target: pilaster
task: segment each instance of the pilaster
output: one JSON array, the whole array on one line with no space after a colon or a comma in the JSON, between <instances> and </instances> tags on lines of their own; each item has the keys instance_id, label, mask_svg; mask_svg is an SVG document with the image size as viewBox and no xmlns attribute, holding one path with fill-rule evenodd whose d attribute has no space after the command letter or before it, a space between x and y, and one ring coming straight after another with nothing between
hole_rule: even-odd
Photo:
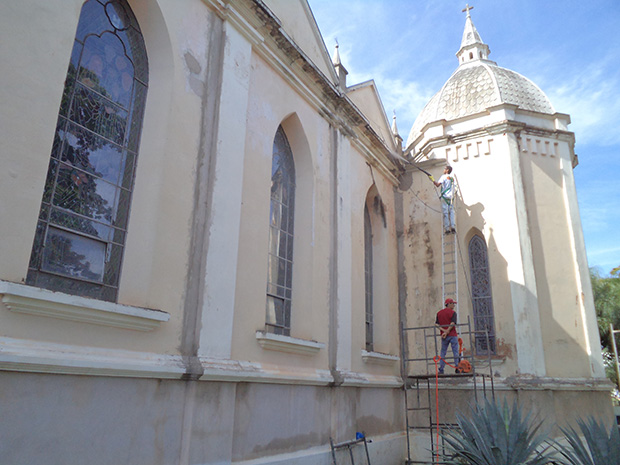
<instances>
[{"instance_id":1,"label":"pilaster","mask_svg":"<svg viewBox=\"0 0 620 465\"><path fill-rule=\"evenodd\" d=\"M584 329L584 343L590 364L591 376L605 378L605 372L601 350L597 319L593 299L593 294L588 265L582 228L581 224L571 157L567 160L564 156L560 158L560 164L564 181L563 190L566 210L568 218L569 234L571 241L571 249L575 263L576 277L576 285L580 298L578 302Z\"/></svg>"},{"instance_id":2,"label":"pilaster","mask_svg":"<svg viewBox=\"0 0 620 465\"><path fill-rule=\"evenodd\" d=\"M223 38L222 43L223 51L220 90L212 136L214 139L210 156L210 197L206 233L208 242L203 286L200 338L198 356L228 358L231 354L234 306L240 231L243 159L245 151L246 115L247 111L252 45L231 23L225 20L222 29Z\"/></svg>"},{"instance_id":3,"label":"pilaster","mask_svg":"<svg viewBox=\"0 0 620 465\"><path fill-rule=\"evenodd\" d=\"M512 308L514 317L518 367L521 374L529 374L539 376L545 376L546 372L540 318L540 311L538 302L534 262L527 210L526 211L525 192L520 161L520 152L515 133L509 133L507 138L514 194L514 203L519 243L514 245L520 248L521 260L508 261L508 275L511 291Z\"/></svg>"}]
</instances>

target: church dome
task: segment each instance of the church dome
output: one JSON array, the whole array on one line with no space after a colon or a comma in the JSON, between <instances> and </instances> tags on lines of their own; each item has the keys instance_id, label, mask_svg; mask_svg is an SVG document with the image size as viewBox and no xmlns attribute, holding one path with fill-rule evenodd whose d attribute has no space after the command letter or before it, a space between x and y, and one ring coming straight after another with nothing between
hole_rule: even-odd
<instances>
[{"instance_id":1,"label":"church dome","mask_svg":"<svg viewBox=\"0 0 620 465\"><path fill-rule=\"evenodd\" d=\"M533 82L516 72L500 67L494 62L487 59L489 48L482 41L472 22L468 10L466 25L460 50L457 54L460 65L439 92L433 96L417 118L409 135L407 145L413 142L420 134L423 128L429 123L441 120L449 121L483 112L488 108L501 104L513 104L522 109L541 113L554 114L555 110L546 95Z\"/></svg>"}]
</instances>

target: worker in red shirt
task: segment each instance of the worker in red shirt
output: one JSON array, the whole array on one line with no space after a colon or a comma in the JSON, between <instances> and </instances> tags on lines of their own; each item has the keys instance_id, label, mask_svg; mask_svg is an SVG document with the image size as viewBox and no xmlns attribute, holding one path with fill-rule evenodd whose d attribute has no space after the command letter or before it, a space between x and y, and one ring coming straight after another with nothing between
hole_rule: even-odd
<instances>
[{"instance_id":1,"label":"worker in red shirt","mask_svg":"<svg viewBox=\"0 0 620 465\"><path fill-rule=\"evenodd\" d=\"M458 343L458 335L456 330L457 320L457 315L454 309L457 302L450 298L445 299L445 308L439 311L437 314L435 323L440 331L441 341L441 348L440 357L439 374L443 374L445 366L445 357L449 346L451 346L454 357L454 366L458 367L460 361ZM461 372L457 367L456 373Z\"/></svg>"}]
</instances>

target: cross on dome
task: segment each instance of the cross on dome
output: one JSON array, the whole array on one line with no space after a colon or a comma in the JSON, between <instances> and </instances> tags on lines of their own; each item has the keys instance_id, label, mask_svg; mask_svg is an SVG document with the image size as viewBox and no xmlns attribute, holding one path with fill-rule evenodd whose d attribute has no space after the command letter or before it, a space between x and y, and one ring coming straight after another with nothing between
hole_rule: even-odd
<instances>
[{"instance_id":1,"label":"cross on dome","mask_svg":"<svg viewBox=\"0 0 620 465\"><path fill-rule=\"evenodd\" d=\"M460 48L457 54L459 65L479 60L487 60L490 52L489 47L482 40L473 22L469 11L475 7L466 4L466 6L462 11L467 13L465 27L463 34Z\"/></svg>"}]
</instances>

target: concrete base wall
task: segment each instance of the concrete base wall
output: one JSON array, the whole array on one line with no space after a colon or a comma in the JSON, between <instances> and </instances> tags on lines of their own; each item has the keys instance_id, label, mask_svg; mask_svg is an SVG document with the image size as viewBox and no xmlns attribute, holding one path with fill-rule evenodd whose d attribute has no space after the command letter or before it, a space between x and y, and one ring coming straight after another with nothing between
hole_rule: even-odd
<instances>
[{"instance_id":1,"label":"concrete base wall","mask_svg":"<svg viewBox=\"0 0 620 465\"><path fill-rule=\"evenodd\" d=\"M406 436L403 432L390 435L373 437L367 445L371 464L388 464L399 465L403 464L406 456ZM331 450L329 446L309 449L296 453L278 455L265 458L246 461L233 462L234 465L333 465L333 460ZM363 444L357 444L352 447L355 463L365 465L367 461ZM350 464L349 451L345 448L335 450L336 459L338 464Z\"/></svg>"},{"instance_id":2,"label":"concrete base wall","mask_svg":"<svg viewBox=\"0 0 620 465\"><path fill-rule=\"evenodd\" d=\"M551 389L555 380L546 378L545 389L532 386L510 389L504 380L496 380L495 397L498 402L505 402L510 408L515 398L523 414L531 412L530 423L544 422L542 428L551 438L560 438L564 436L560 429L569 425L575 426L578 418L585 419L592 416L610 427L614 422L613 409L609 392L600 385L596 390L584 383L574 384L569 387ZM448 381L439 386L439 413L437 417L434 389L431 393L432 419L444 424L455 424L457 411L468 418L475 402L472 390L458 386L459 381ZM426 429L415 429L410 436L411 460L426 461L431 459L430 449L431 439ZM410 413L410 424L423 428L429 425L428 411L414 413ZM484 403L484 394L479 386L478 395L478 403ZM426 403L427 395L426 390L420 390L420 396ZM489 388L486 393L487 398L492 402L492 394Z\"/></svg>"},{"instance_id":3,"label":"concrete base wall","mask_svg":"<svg viewBox=\"0 0 620 465\"><path fill-rule=\"evenodd\" d=\"M138 465L189 465L254 464L327 465L331 463L330 436L336 443L355 439L355 431L364 431L370 440L369 449L372 463L401 465L406 454L406 440L404 434L404 411L402 391L388 388L327 387L246 383L208 382L0 372L0 458L3 465L57 464L68 465L108 465L112 463ZM363 446L355 446L355 454L362 453Z\"/></svg>"},{"instance_id":4,"label":"concrete base wall","mask_svg":"<svg viewBox=\"0 0 620 465\"><path fill-rule=\"evenodd\" d=\"M34 464L91 465L125 464L132 465L332 465L330 438L336 443L352 440L358 430L366 433L371 464L402 465L407 454L407 443L404 431L404 407L402 390L386 388L334 387L248 383L190 381L0 372L0 460L3 465L30 465ZM611 424L614 416L609 393L600 387L595 390L584 384L562 389L509 388L498 380L495 390L496 398L511 401L516 397L525 411L532 410L537 418L544 421L552 436L560 435L558 428L591 415ZM440 388L440 422L453 423L456 410L467 414L473 399L472 391L465 386L445 384ZM412 459L427 459L431 441L427 434L416 432L411 438ZM357 444L353 449L357 463L365 463L363 446ZM337 451L338 463L349 463L348 450ZM421 421L420 426L429 426L427 414Z\"/></svg>"},{"instance_id":5,"label":"concrete base wall","mask_svg":"<svg viewBox=\"0 0 620 465\"><path fill-rule=\"evenodd\" d=\"M576 424L575 419L592 416L605 423L611 425L613 418L613 409L609 392L604 390L594 390L585 385L571 387L571 389L534 389L530 388L508 389L500 383L495 389L495 396L498 402L506 401L508 406L512 406L512 402L516 399L523 413L532 412L533 418L544 423L552 435L560 435L559 427L563 427ZM455 412L459 411L467 417L474 402L472 392L455 389L440 390L440 399L439 406L441 422L455 422ZM484 395L479 391L479 402L484 402ZM491 394L487 391L487 397L492 400Z\"/></svg>"}]
</instances>

